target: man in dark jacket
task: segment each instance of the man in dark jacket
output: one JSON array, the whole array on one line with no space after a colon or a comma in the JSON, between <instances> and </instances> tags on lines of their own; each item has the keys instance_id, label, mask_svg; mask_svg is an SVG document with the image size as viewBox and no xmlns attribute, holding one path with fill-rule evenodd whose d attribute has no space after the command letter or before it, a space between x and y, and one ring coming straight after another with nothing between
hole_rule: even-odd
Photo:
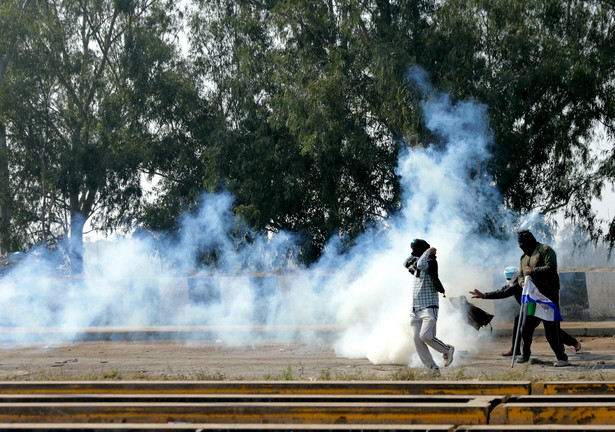
<instances>
[{"instance_id":1,"label":"man in dark jacket","mask_svg":"<svg viewBox=\"0 0 615 432\"><path fill-rule=\"evenodd\" d=\"M518 304L521 305L522 288L519 284L518 269L512 266L505 268L504 273L507 283L503 287L496 291L484 293L476 289L470 292L473 298L488 299L493 300L514 297ZM514 319L514 325L512 335L512 341L510 350L501 354L503 356L521 355L520 346L521 338L517 338L516 332L518 331L519 319L518 313ZM576 353L581 349L581 345L579 341L572 337L560 327L559 332L563 344L574 347ZM540 319L533 317L528 317L529 319L538 320L534 328L540 323ZM517 340L516 351L514 348L515 340Z\"/></svg>"},{"instance_id":2,"label":"man in dark jacket","mask_svg":"<svg viewBox=\"0 0 615 432\"><path fill-rule=\"evenodd\" d=\"M549 246L538 242L529 230L518 231L518 244L523 252L520 261L518 282L523 287L526 275L530 278L540 293L549 298L559 310L559 298L560 284L557 269L557 260L555 251ZM531 345L534 330L542 320L545 331L545 335L557 359L553 366L560 367L570 365L559 333L560 327L559 322L536 319L527 319L522 328L523 352L522 356L517 359L517 363L524 363L529 361L531 353Z\"/></svg>"}]
</instances>

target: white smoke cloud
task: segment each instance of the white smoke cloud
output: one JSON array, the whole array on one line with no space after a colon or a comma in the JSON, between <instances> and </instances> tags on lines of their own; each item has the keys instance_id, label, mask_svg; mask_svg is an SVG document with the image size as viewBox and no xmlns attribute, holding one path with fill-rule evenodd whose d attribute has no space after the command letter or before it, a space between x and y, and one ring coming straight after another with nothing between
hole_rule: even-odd
<instances>
[{"instance_id":1,"label":"white smoke cloud","mask_svg":"<svg viewBox=\"0 0 615 432\"><path fill-rule=\"evenodd\" d=\"M295 265L278 275L271 272L282 264L293 263L295 237L289 232L266 238L255 236L239 249L228 233L238 222L231 213L232 197L228 194L204 194L198 212L183 216L176 242L143 235L116 239L94 254L85 255L83 277L70 279L56 274L56 263L44 254L30 254L25 261L0 279L0 305L5 312L0 324L6 328L31 327L61 328L66 341L81 337L80 329L96 326L207 326L206 333L228 344L251 344L263 338L291 341L319 341L324 326L342 331L333 343L339 356L367 358L374 363L421 365L414 351L409 322L412 277L403 266L412 238L422 238L438 249L440 276L449 297L467 295L471 289L492 290L492 273L518 261L519 252L514 239L501 242L480 234L484 215L492 215L495 223L508 224L495 188L481 166L486 161L491 138L485 107L472 101L452 102L448 95L433 90L421 68L413 68L408 75L409 82L422 93L425 123L438 139L437 145L402 150L397 170L403 186L403 210L387 222L387 228L367 231L345 255L337 252L334 238L319 262L308 271ZM441 298L438 335L445 343L453 343L459 350L474 351L477 339L488 336L468 326L446 298ZM199 252L216 250L218 271L193 267ZM246 267L264 274L241 273Z\"/></svg>"},{"instance_id":2,"label":"white smoke cloud","mask_svg":"<svg viewBox=\"0 0 615 432\"><path fill-rule=\"evenodd\" d=\"M398 169L404 191L403 212L391 222L391 228L381 235L380 242L383 246L378 257L370 257L368 268L340 294L338 319L351 327L335 345L341 356L366 357L375 363L387 363L421 365L414 351L409 325L411 277L401 264L409 254L409 244L413 238L424 238L437 249L441 278L449 297L465 295L472 289L492 290L492 270L502 268L519 254L513 241L498 242L482 234L479 224L485 214L492 214L495 220L501 216L500 199L489 177L481 172L481 165L489 157L488 148L491 138L487 120L486 108L469 100L453 104L448 95L432 90L422 69L414 68L408 74L409 80L417 86L424 98L422 104L426 125L440 139L436 145L412 149L401 154ZM474 351L478 338L484 335L465 324L465 317L445 299L441 299L437 334L445 343L453 343L459 350Z\"/></svg>"}]
</instances>

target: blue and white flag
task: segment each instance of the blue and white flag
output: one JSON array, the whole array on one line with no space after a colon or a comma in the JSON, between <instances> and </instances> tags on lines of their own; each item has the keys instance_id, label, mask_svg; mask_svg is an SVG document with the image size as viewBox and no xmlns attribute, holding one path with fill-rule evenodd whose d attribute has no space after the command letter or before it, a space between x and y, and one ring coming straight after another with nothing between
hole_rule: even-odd
<instances>
[{"instance_id":1,"label":"blue and white flag","mask_svg":"<svg viewBox=\"0 0 615 432\"><path fill-rule=\"evenodd\" d=\"M526 276L522 296L522 304L524 307L524 312L525 316L535 316L546 321L564 321L556 305L547 297L540 292L528 276Z\"/></svg>"}]
</instances>

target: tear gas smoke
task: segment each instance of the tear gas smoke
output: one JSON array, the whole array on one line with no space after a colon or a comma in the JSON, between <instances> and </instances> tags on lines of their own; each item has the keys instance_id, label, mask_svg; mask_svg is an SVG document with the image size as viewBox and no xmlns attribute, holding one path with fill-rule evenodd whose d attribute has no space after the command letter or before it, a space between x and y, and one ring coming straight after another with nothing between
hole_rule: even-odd
<instances>
[{"instance_id":1,"label":"tear gas smoke","mask_svg":"<svg viewBox=\"0 0 615 432\"><path fill-rule=\"evenodd\" d=\"M449 296L466 295L470 289L492 290L492 272L518 262L519 253L514 238L500 242L480 234L485 214L498 224L511 224L489 176L480 167L489 156L488 147L491 139L485 107L472 101L452 102L448 95L434 90L419 67L408 71L408 82L420 91L425 122L439 142L401 151L397 170L403 186L403 211L388 220L386 228L366 231L349 252L338 253L333 239L321 259L308 271L295 267L293 274L268 274L282 263L293 262L295 238L288 232L265 239L252 234L252 241L238 249L227 234L237 222L231 214L232 197L227 194L204 194L198 213L183 216L177 241L160 246L160 241L148 235L117 239L94 254L85 254L83 277L69 279L55 274L55 265L47 254L30 252L25 260L0 279L1 324L5 327L60 327L67 338L78 337L80 329L93 326L209 326L215 337L229 344L250 344L262 337L288 341L318 341L317 325L334 325L344 329L333 343L339 356L367 358L375 363L420 364L413 347L409 324L411 276L403 266L412 238L423 238L439 250L440 276ZM441 298L438 334L445 342L453 342L458 350L473 351L478 337L490 337L469 327L447 300ZM199 250L215 251L218 270L192 268ZM246 267L265 273L257 275L237 273ZM270 330L262 333L252 330L255 323Z\"/></svg>"}]
</instances>

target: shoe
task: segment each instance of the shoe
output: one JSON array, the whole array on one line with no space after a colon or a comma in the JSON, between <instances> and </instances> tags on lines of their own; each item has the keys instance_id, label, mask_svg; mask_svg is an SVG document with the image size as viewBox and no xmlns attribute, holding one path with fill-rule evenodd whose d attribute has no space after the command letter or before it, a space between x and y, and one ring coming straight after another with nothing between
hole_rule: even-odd
<instances>
[{"instance_id":1,"label":"shoe","mask_svg":"<svg viewBox=\"0 0 615 432\"><path fill-rule=\"evenodd\" d=\"M578 343L574 346L575 352L579 352L577 351L581 350L581 344L580 342L576 342Z\"/></svg>"},{"instance_id":2,"label":"shoe","mask_svg":"<svg viewBox=\"0 0 615 432\"><path fill-rule=\"evenodd\" d=\"M452 362L453 360L454 350L455 350L454 346L450 345L449 353L443 354L444 364L445 367L449 366Z\"/></svg>"},{"instance_id":3,"label":"shoe","mask_svg":"<svg viewBox=\"0 0 615 432\"><path fill-rule=\"evenodd\" d=\"M516 363L521 364L529 362L529 358L524 357L522 356L518 356L516 359Z\"/></svg>"},{"instance_id":4,"label":"shoe","mask_svg":"<svg viewBox=\"0 0 615 432\"><path fill-rule=\"evenodd\" d=\"M558 367L563 367L568 366L571 364L569 360L559 360L553 364L553 366Z\"/></svg>"},{"instance_id":5,"label":"shoe","mask_svg":"<svg viewBox=\"0 0 615 432\"><path fill-rule=\"evenodd\" d=\"M430 367L430 373L431 377L441 377L441 373L438 367L437 366L434 366Z\"/></svg>"},{"instance_id":6,"label":"shoe","mask_svg":"<svg viewBox=\"0 0 615 432\"><path fill-rule=\"evenodd\" d=\"M502 355L500 356L509 357L513 355L513 351L512 350L508 350L510 351L500 354ZM521 352L519 351L515 354L517 355L521 355Z\"/></svg>"}]
</instances>

